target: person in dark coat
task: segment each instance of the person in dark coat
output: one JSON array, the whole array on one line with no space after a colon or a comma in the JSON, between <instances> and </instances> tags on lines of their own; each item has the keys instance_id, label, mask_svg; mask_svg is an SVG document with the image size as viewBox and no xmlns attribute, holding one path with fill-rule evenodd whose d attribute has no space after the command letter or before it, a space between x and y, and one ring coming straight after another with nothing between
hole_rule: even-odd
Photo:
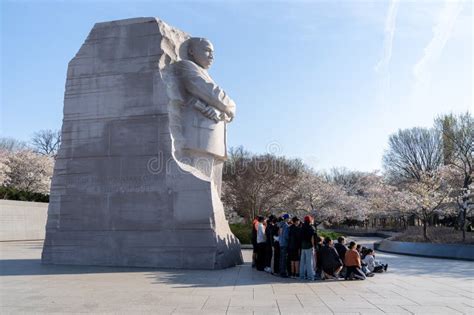
<instances>
[{"instance_id":1,"label":"person in dark coat","mask_svg":"<svg viewBox=\"0 0 474 315\"><path fill-rule=\"evenodd\" d=\"M341 271L341 275L345 275L346 271L345 258L346 253L348 250L348 249L345 244L346 241L344 236L339 236L335 245L334 243L334 247L338 253L338 254L340 258L343 263L343 268Z\"/></svg>"},{"instance_id":2,"label":"person in dark coat","mask_svg":"<svg viewBox=\"0 0 474 315\"><path fill-rule=\"evenodd\" d=\"M343 260L344 260L346 252L348 250L345 244L345 237L341 236L339 238L338 236L338 241L335 245L334 243L334 247L338 253L338 254L342 261Z\"/></svg>"},{"instance_id":3,"label":"person in dark coat","mask_svg":"<svg viewBox=\"0 0 474 315\"><path fill-rule=\"evenodd\" d=\"M321 263L323 272L322 273L322 279L337 279L339 276L339 272L342 270L343 264L335 248L334 247L332 239L329 237L325 237L325 244L321 250Z\"/></svg>"},{"instance_id":4,"label":"person in dark coat","mask_svg":"<svg viewBox=\"0 0 474 315\"><path fill-rule=\"evenodd\" d=\"M274 226L276 221L276 217L274 215L270 215L267 221L265 232L266 237L265 254L265 266L264 271L270 273L272 272L272 268L271 264L273 256L273 246L274 240L273 236L274 230Z\"/></svg>"},{"instance_id":5,"label":"person in dark coat","mask_svg":"<svg viewBox=\"0 0 474 315\"><path fill-rule=\"evenodd\" d=\"M272 226L272 231L271 235L273 239L273 256L272 273L276 275L280 274L279 264L280 266L280 255L279 234L279 225L282 220L282 218L277 219L276 216L273 221L274 224Z\"/></svg>"},{"instance_id":6,"label":"person in dark coat","mask_svg":"<svg viewBox=\"0 0 474 315\"><path fill-rule=\"evenodd\" d=\"M291 278L295 278L299 277L299 271L300 255L302 239L300 223L300 219L296 216L292 218L292 224L289 229L288 255L290 262L290 266Z\"/></svg>"},{"instance_id":7,"label":"person in dark coat","mask_svg":"<svg viewBox=\"0 0 474 315\"><path fill-rule=\"evenodd\" d=\"M283 214L281 218L281 222L279 224L279 241L280 255L280 259L279 266L280 276L284 277L288 277L288 260L289 262L288 255L289 229L289 225L288 222L289 218L289 214Z\"/></svg>"}]
</instances>

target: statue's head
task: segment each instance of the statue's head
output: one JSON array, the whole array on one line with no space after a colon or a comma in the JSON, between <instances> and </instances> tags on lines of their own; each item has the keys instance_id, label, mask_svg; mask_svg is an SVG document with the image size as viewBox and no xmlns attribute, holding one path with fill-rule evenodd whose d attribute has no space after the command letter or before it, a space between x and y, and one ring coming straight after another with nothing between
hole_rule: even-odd
<instances>
[{"instance_id":1,"label":"statue's head","mask_svg":"<svg viewBox=\"0 0 474 315\"><path fill-rule=\"evenodd\" d=\"M213 61L213 54L214 50L213 46L209 40L202 38L193 37L189 41L188 50L188 54L189 58L204 69L208 69L211 65Z\"/></svg>"}]
</instances>

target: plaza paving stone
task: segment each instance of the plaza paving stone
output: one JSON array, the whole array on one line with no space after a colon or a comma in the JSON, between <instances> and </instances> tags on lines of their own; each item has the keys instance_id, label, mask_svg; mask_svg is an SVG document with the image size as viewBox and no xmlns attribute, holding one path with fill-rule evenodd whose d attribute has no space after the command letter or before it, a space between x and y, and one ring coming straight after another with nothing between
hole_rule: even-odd
<instances>
[{"instance_id":1,"label":"plaza paving stone","mask_svg":"<svg viewBox=\"0 0 474 315\"><path fill-rule=\"evenodd\" d=\"M363 281L318 281L314 282L284 279L252 269L250 264L251 250L243 250L245 264L234 268L214 271L192 270L172 270L158 269L41 265L40 260L42 242L36 241L24 242L0 242L0 314L49 313L148 314L388 314L474 314L474 271L473 262L415 257L381 253L377 253L377 258L390 264L389 272ZM365 244L371 244L375 238L353 238Z\"/></svg>"}]
</instances>

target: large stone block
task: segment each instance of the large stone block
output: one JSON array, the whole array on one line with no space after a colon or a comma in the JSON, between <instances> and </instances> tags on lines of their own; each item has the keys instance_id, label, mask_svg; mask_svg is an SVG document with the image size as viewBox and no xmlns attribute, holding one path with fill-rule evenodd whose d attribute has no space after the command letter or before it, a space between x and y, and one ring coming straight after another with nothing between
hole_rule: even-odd
<instances>
[{"instance_id":1,"label":"large stone block","mask_svg":"<svg viewBox=\"0 0 474 315\"><path fill-rule=\"evenodd\" d=\"M180 83L175 75L174 64L187 59L186 48L189 35L170 26L155 18L139 18L96 24L79 51L69 64L67 75L61 145L55 165L42 259L46 264L65 264L218 269L242 263L239 242L231 232L225 217L218 186L212 177L201 173L183 159L177 158L183 127L178 123L183 100L180 94Z\"/></svg>"}]
</instances>

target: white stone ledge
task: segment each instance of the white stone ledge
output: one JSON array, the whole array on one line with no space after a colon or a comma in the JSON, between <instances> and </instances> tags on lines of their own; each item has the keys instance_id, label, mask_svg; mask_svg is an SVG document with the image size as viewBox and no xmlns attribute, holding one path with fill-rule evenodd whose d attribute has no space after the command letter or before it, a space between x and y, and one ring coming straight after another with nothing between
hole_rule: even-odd
<instances>
[{"instance_id":1,"label":"white stone ledge","mask_svg":"<svg viewBox=\"0 0 474 315\"><path fill-rule=\"evenodd\" d=\"M474 245L454 244L440 244L428 243L406 242L391 241L391 240L386 239L378 243L374 244L376 250L384 252L408 255L415 256L437 258L453 259L474 261Z\"/></svg>"},{"instance_id":2,"label":"white stone ledge","mask_svg":"<svg viewBox=\"0 0 474 315\"><path fill-rule=\"evenodd\" d=\"M47 217L48 203L32 202L5 200L0 200L0 241L40 240L45 238L45 228Z\"/></svg>"}]
</instances>

